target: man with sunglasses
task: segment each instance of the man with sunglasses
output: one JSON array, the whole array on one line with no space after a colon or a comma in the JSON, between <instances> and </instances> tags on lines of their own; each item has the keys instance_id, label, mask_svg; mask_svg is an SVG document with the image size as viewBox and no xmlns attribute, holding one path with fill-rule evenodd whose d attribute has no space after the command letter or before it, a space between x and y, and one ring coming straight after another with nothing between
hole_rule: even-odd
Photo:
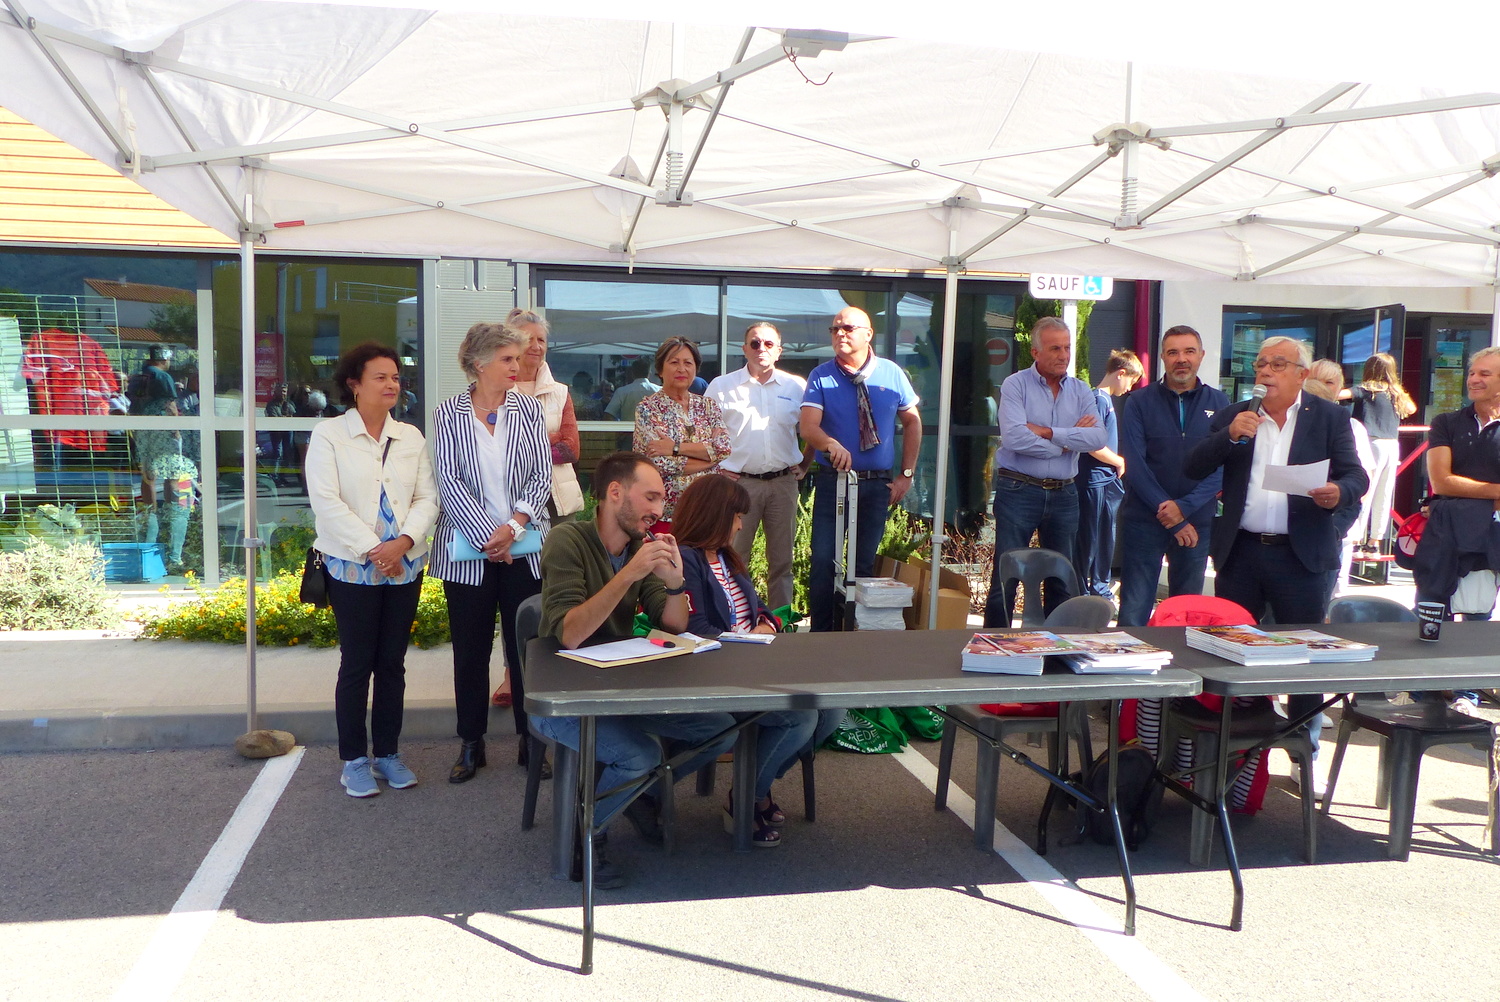
<instances>
[{"instance_id":1,"label":"man with sunglasses","mask_svg":"<svg viewBox=\"0 0 1500 1002\"><path fill-rule=\"evenodd\" d=\"M1222 512L1213 521L1210 546L1216 572L1215 594L1242 606L1260 623L1270 612L1278 625L1315 625L1324 621L1340 556L1343 534L1370 482L1357 453L1348 413L1334 403L1301 392L1312 360L1308 347L1290 337L1276 336L1263 340L1254 363L1256 384L1265 387L1264 399L1243 401L1218 411L1210 423L1208 435L1187 454L1183 473L1199 481L1223 467ZM1304 496L1265 489L1264 483L1268 467L1313 464L1328 460L1327 481ZM1290 696L1287 711L1295 718L1323 701L1315 695ZM1316 755L1320 728L1316 720L1310 734Z\"/></svg>"},{"instance_id":2,"label":"man with sunglasses","mask_svg":"<svg viewBox=\"0 0 1500 1002\"><path fill-rule=\"evenodd\" d=\"M871 343L874 334L867 313L851 306L837 313L830 328L834 358L816 367L809 376L800 414L801 437L816 451L820 467L815 476L809 601L813 632L834 628L834 545L836 530L836 475L852 469L859 479L855 568L856 576L873 576L877 546L883 536L888 508L899 503L911 487L922 431L917 396L904 372L894 362L875 356ZM896 460L894 440L898 421L903 441L899 477L890 476Z\"/></svg>"},{"instance_id":3,"label":"man with sunglasses","mask_svg":"<svg viewBox=\"0 0 1500 1002\"><path fill-rule=\"evenodd\" d=\"M762 321L747 327L743 347L746 366L713 379L705 394L718 402L733 445L731 455L720 463L720 472L739 480L750 496L750 508L732 545L748 565L758 526L765 526L769 606L774 609L791 604L793 593L792 566L794 533L798 511L798 485L811 464L812 449L798 446L798 423L807 381L775 366L782 353L782 339L776 326Z\"/></svg>"}]
</instances>

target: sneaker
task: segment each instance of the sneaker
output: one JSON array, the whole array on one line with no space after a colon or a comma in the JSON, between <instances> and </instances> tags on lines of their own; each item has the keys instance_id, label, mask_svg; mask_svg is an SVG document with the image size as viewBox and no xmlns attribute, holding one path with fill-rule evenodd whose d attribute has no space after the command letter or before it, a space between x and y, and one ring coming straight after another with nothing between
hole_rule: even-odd
<instances>
[{"instance_id":1,"label":"sneaker","mask_svg":"<svg viewBox=\"0 0 1500 1002\"><path fill-rule=\"evenodd\" d=\"M349 796L359 798L373 797L381 793L371 769L371 761L367 756L344 762L340 781Z\"/></svg>"},{"instance_id":2,"label":"sneaker","mask_svg":"<svg viewBox=\"0 0 1500 1002\"><path fill-rule=\"evenodd\" d=\"M1448 705L1448 709L1453 712L1482 719L1485 715L1481 713L1478 703L1462 697L1451 700Z\"/></svg>"},{"instance_id":3,"label":"sneaker","mask_svg":"<svg viewBox=\"0 0 1500 1002\"><path fill-rule=\"evenodd\" d=\"M1315 800L1321 800L1326 797L1327 789L1326 780L1319 776L1314 771L1313 778L1313 795ZM1292 784L1301 795L1300 769L1294 769L1290 776Z\"/></svg>"},{"instance_id":4,"label":"sneaker","mask_svg":"<svg viewBox=\"0 0 1500 1002\"><path fill-rule=\"evenodd\" d=\"M399 752L388 756L374 759L372 772L375 778L384 779L392 789L402 789L417 785L418 779L400 759Z\"/></svg>"}]
</instances>

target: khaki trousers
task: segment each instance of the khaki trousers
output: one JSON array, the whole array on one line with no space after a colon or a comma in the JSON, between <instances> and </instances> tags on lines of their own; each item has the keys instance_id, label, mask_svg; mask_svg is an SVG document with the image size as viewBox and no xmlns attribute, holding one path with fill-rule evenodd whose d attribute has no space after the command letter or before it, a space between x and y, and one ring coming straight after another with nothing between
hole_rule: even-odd
<instances>
[{"instance_id":1,"label":"khaki trousers","mask_svg":"<svg viewBox=\"0 0 1500 1002\"><path fill-rule=\"evenodd\" d=\"M750 510L744 516L741 530L732 543L748 566L757 529L764 525L768 566L768 594L762 597L769 608L774 609L791 604L793 593L792 569L793 545L796 524L799 481L792 473L770 480L741 476L738 481L750 495Z\"/></svg>"}]
</instances>

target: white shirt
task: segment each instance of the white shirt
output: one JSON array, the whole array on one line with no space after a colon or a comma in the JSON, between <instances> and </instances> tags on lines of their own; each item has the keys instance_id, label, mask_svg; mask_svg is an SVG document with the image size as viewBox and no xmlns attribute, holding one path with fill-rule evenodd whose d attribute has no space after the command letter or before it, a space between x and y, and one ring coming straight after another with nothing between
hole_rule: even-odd
<instances>
[{"instance_id":1,"label":"white shirt","mask_svg":"<svg viewBox=\"0 0 1500 1002\"><path fill-rule=\"evenodd\" d=\"M1288 533L1288 507L1286 493L1267 491L1262 488L1266 468L1270 465L1286 465L1302 400L1300 391L1288 409L1284 426L1278 427L1274 420L1262 420L1252 443L1254 450L1245 506L1240 525L1241 529L1250 532L1284 534Z\"/></svg>"},{"instance_id":2,"label":"white shirt","mask_svg":"<svg viewBox=\"0 0 1500 1002\"><path fill-rule=\"evenodd\" d=\"M746 367L715 378L708 386L706 395L718 402L731 440L732 454L720 463L721 468L730 472L759 474L781 471L800 462L802 453L798 445L798 423L807 382L794 374L773 369L765 384L753 378Z\"/></svg>"},{"instance_id":3,"label":"white shirt","mask_svg":"<svg viewBox=\"0 0 1500 1002\"><path fill-rule=\"evenodd\" d=\"M480 482L485 510L498 524L503 524L513 517L514 511L509 496L505 464L505 452L506 423L503 407L494 413L497 420L491 433L485 419L488 415L474 414L468 422L476 439L479 466Z\"/></svg>"}]
</instances>

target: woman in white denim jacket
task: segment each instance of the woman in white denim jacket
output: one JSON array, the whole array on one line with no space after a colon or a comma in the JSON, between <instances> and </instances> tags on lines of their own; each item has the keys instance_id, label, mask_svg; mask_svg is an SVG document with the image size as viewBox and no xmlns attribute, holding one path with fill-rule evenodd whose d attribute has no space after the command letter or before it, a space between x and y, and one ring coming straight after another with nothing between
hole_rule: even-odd
<instances>
[{"instance_id":1,"label":"woman in white denim jacket","mask_svg":"<svg viewBox=\"0 0 1500 1002\"><path fill-rule=\"evenodd\" d=\"M401 396L400 360L392 348L371 342L352 348L340 360L333 379L349 411L319 423L310 435L305 476L316 528L315 548L322 553L329 580L329 597L338 628L341 657L335 696L342 785L351 797L370 797L379 793L378 778L397 790L415 785L418 780L400 758L398 746L404 707L404 657L417 609L430 534L438 513L437 492L423 434L415 426L396 421L389 413ZM368 746L365 716L373 677L374 689Z\"/></svg>"}]
</instances>

